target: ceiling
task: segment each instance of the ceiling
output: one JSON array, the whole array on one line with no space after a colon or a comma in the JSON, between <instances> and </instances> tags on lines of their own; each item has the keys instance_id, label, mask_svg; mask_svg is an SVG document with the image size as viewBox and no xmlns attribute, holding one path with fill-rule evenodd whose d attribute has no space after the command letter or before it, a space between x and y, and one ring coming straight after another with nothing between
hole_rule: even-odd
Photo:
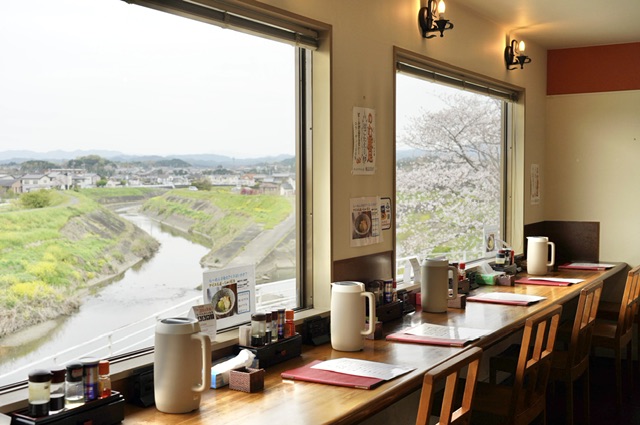
<instances>
[{"instance_id":1,"label":"ceiling","mask_svg":"<svg viewBox=\"0 0 640 425\"><path fill-rule=\"evenodd\" d=\"M554 49L640 42L640 0L455 0L456 5L462 5L506 28L513 37L527 41L530 40L548 49Z\"/></svg>"}]
</instances>

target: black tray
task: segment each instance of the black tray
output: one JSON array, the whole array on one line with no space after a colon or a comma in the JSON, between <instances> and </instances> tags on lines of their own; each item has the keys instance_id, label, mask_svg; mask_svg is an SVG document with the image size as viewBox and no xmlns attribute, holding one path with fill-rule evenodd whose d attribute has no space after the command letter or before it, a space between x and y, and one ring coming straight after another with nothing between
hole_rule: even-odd
<instances>
[{"instance_id":1,"label":"black tray","mask_svg":"<svg viewBox=\"0 0 640 425\"><path fill-rule=\"evenodd\" d=\"M124 407L125 401L123 395L113 390L111 396L101 399L94 400L72 409L67 410L48 416L35 418L28 415L28 409L19 410L11 413L11 425L39 425L43 424L68 425L74 425L86 423L90 423L93 425L109 425L121 423L124 418Z\"/></svg>"},{"instance_id":2,"label":"black tray","mask_svg":"<svg viewBox=\"0 0 640 425\"><path fill-rule=\"evenodd\" d=\"M287 360L301 355L302 338L300 334L295 334L294 336L269 344L260 347L244 346L238 346L238 351L243 348L249 350L255 354L258 361L257 367L264 368L280 363Z\"/></svg>"}]
</instances>

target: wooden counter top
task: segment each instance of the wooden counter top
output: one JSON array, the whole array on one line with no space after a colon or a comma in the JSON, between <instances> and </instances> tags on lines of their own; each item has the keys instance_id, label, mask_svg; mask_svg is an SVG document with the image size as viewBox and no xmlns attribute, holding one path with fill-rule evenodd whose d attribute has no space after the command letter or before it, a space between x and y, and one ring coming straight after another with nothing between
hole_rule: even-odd
<instances>
[{"instance_id":1,"label":"wooden counter top","mask_svg":"<svg viewBox=\"0 0 640 425\"><path fill-rule=\"evenodd\" d=\"M246 423L265 424L287 423L294 424L349 424L356 423L382 410L421 387L423 375L426 371L459 352L462 348L392 342L381 340L366 340L364 350L357 352L341 352L333 350L329 344L317 347L303 346L302 356L269 368L266 374L264 391L250 394L231 390L227 387L204 392L199 410L186 414L174 415L161 413L154 408L144 409L128 404L124 424L213 424L217 425ZM384 326L385 334L425 322L431 323L491 330L490 334L473 344L485 348L522 327L527 317L552 304L562 304L575 297L586 283L610 277L624 270L627 264L620 264L612 269L604 271L580 271L576 270L556 272L548 275L570 278L583 278L585 282L565 287L530 285L518 285L514 287L484 286L473 293L500 291L545 296L545 300L527 307L468 302L465 310L450 309L447 313L437 314L416 312ZM283 371L304 365L314 360L325 360L341 357L357 358L414 367L414 371L383 384L372 390L354 389L306 382L283 380L279 375Z\"/></svg>"}]
</instances>

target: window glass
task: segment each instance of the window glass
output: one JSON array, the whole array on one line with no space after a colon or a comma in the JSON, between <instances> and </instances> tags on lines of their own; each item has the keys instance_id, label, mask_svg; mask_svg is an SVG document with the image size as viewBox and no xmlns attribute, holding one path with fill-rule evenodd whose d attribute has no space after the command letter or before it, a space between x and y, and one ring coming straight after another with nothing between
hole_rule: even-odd
<instances>
[{"instance_id":1,"label":"window glass","mask_svg":"<svg viewBox=\"0 0 640 425\"><path fill-rule=\"evenodd\" d=\"M414 256L421 258L445 255L451 262L468 261L484 257L487 250L485 236L492 234L499 238L503 220L504 134L504 101L486 96L399 73L396 82L396 108L397 114L396 157L396 247L399 267L403 264L402 258Z\"/></svg>"},{"instance_id":2,"label":"window glass","mask_svg":"<svg viewBox=\"0 0 640 425\"><path fill-rule=\"evenodd\" d=\"M255 267L257 310L300 307L299 256L296 223L303 194L299 188L296 89L296 68L302 55L290 45L115 0L13 0L0 4L0 180L0 386L25 379L33 365L65 364L84 355L108 358L152 346L156 320L163 317L186 315L191 305L203 304L202 275L205 270L249 265Z\"/></svg>"}]
</instances>

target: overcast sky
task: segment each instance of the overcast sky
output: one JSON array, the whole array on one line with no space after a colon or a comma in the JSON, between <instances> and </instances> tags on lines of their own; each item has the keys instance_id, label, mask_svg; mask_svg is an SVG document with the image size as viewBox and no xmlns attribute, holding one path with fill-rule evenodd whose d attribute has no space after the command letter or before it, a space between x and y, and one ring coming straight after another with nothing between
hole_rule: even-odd
<instances>
[{"instance_id":1,"label":"overcast sky","mask_svg":"<svg viewBox=\"0 0 640 425\"><path fill-rule=\"evenodd\" d=\"M211 153L242 157L295 153L294 80L294 47L254 37L116 0L0 0L0 150L27 149L42 152L51 150L108 149L130 154L180 154Z\"/></svg>"}]
</instances>

